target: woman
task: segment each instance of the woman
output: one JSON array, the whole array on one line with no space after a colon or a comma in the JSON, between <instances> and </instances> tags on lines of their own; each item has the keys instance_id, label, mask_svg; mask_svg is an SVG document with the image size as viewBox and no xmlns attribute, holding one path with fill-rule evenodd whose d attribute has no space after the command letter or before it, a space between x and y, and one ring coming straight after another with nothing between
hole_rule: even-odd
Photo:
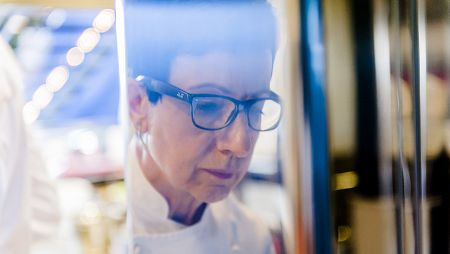
<instances>
[{"instance_id":1,"label":"woman","mask_svg":"<svg viewBox=\"0 0 450 254\"><path fill-rule=\"evenodd\" d=\"M29 253L32 248L32 244L52 237L57 228L59 219L59 210L54 208L58 205L56 189L49 177L45 164L40 152L42 148L35 143L30 129L26 127L22 117L23 100L22 95L23 84L22 83L23 75L13 51L6 42L0 36L0 53L2 60L0 64L0 226L0 254L16 254Z\"/></svg>"},{"instance_id":2,"label":"woman","mask_svg":"<svg viewBox=\"0 0 450 254\"><path fill-rule=\"evenodd\" d=\"M134 252L147 253L274 253L268 229L230 193L244 176L248 167L259 132L277 128L281 115L280 99L269 87L275 50L275 22L269 5L263 1L227 2L196 1L168 3L146 3L132 1L125 4L125 39L127 56L129 115L136 134L130 144L127 183L130 201L129 218L132 234Z\"/></svg>"}]
</instances>

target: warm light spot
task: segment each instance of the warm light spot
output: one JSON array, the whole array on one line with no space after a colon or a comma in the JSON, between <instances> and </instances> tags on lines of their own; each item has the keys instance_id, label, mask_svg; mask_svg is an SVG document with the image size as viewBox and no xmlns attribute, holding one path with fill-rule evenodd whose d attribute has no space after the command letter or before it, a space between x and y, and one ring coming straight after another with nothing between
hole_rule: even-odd
<instances>
[{"instance_id":1,"label":"warm light spot","mask_svg":"<svg viewBox=\"0 0 450 254\"><path fill-rule=\"evenodd\" d=\"M81 152L82 154L89 155L96 153L99 150L100 144L97 134L93 131L86 129L80 129L82 130L77 130L70 133L68 137L69 144L72 149Z\"/></svg>"},{"instance_id":2,"label":"warm light spot","mask_svg":"<svg viewBox=\"0 0 450 254\"><path fill-rule=\"evenodd\" d=\"M16 34L20 32L28 23L29 22L29 18L27 16L16 14L14 14L9 18L4 26L4 31L5 31L10 34Z\"/></svg>"},{"instance_id":3,"label":"warm light spot","mask_svg":"<svg viewBox=\"0 0 450 254\"><path fill-rule=\"evenodd\" d=\"M92 24L93 27L98 31L102 33L103 33L109 30L113 25L115 21L115 14L114 10L110 9L104 9L97 15Z\"/></svg>"},{"instance_id":4,"label":"warm light spot","mask_svg":"<svg viewBox=\"0 0 450 254\"><path fill-rule=\"evenodd\" d=\"M338 226L338 242L343 242L349 240L351 236L352 231L350 227L346 226Z\"/></svg>"},{"instance_id":5,"label":"warm light spot","mask_svg":"<svg viewBox=\"0 0 450 254\"><path fill-rule=\"evenodd\" d=\"M91 51L95 48L98 43L100 39L100 35L96 30L92 28L88 28L82 33L77 42L77 46L85 53L87 53Z\"/></svg>"},{"instance_id":6,"label":"warm light spot","mask_svg":"<svg viewBox=\"0 0 450 254\"><path fill-rule=\"evenodd\" d=\"M84 54L82 50L78 47L73 47L67 52L66 57L67 62L69 65L74 67L80 65L84 60Z\"/></svg>"},{"instance_id":7,"label":"warm light spot","mask_svg":"<svg viewBox=\"0 0 450 254\"><path fill-rule=\"evenodd\" d=\"M46 24L47 26L53 28L51 29L56 29L62 26L66 19L67 15L65 10L61 9L55 9L51 11L46 20Z\"/></svg>"},{"instance_id":8,"label":"warm light spot","mask_svg":"<svg viewBox=\"0 0 450 254\"><path fill-rule=\"evenodd\" d=\"M358 177L356 173L352 171L348 172L342 173L337 173L335 177L336 181L336 190L348 189L356 187L358 183Z\"/></svg>"},{"instance_id":9,"label":"warm light spot","mask_svg":"<svg viewBox=\"0 0 450 254\"><path fill-rule=\"evenodd\" d=\"M39 117L40 111L33 103L34 102L29 102L25 104L23 108L23 118L25 123L30 124L34 122Z\"/></svg>"},{"instance_id":10,"label":"warm light spot","mask_svg":"<svg viewBox=\"0 0 450 254\"><path fill-rule=\"evenodd\" d=\"M62 88L67 81L69 76L69 72L66 66L58 66L51 71L47 77L46 82L46 87L49 91L54 92L56 92Z\"/></svg>"},{"instance_id":11,"label":"warm light spot","mask_svg":"<svg viewBox=\"0 0 450 254\"><path fill-rule=\"evenodd\" d=\"M41 110L47 106L49 104L53 97L53 93L47 89L45 85L41 85L34 93L32 99L33 104L40 110Z\"/></svg>"},{"instance_id":12,"label":"warm light spot","mask_svg":"<svg viewBox=\"0 0 450 254\"><path fill-rule=\"evenodd\" d=\"M99 207L94 203L93 202L89 202L85 204L80 214L79 218L81 223L85 225L91 225L96 223L100 220L101 214Z\"/></svg>"}]
</instances>

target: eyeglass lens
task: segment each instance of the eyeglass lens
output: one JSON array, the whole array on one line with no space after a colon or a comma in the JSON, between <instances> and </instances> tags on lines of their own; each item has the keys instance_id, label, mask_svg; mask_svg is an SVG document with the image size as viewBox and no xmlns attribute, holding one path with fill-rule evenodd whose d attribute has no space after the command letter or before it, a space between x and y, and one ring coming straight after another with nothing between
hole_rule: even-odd
<instances>
[{"instance_id":1,"label":"eyeglass lens","mask_svg":"<svg viewBox=\"0 0 450 254\"><path fill-rule=\"evenodd\" d=\"M235 112L237 109L235 103L225 98L217 97L197 97L192 100L193 112L192 114L194 123L202 128L211 129L219 129L228 125L233 120ZM271 100L260 100L253 104L252 104L248 111L248 119L250 127L256 130L268 130L274 128L278 123L281 113L281 107L278 102Z\"/></svg>"}]
</instances>

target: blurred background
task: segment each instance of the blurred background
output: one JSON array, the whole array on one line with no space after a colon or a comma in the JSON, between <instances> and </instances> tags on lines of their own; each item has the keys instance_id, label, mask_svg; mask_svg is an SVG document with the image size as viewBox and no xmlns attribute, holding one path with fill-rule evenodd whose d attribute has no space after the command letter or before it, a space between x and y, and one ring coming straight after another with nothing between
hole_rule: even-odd
<instances>
[{"instance_id":1,"label":"blurred background","mask_svg":"<svg viewBox=\"0 0 450 254\"><path fill-rule=\"evenodd\" d=\"M58 193L58 207L52 208L60 211L61 219L57 229L32 244L32 253L125 253L126 243L125 227L126 209L126 195L123 181L125 136L120 125L119 100L119 85L115 22L114 1L0 1L0 33L13 49L23 70L25 104L23 108L24 121L30 128L44 159L48 173ZM236 193L243 201L260 215L273 229L275 242L279 251L283 249L280 218L282 197L281 179L277 154L277 132L263 134L248 176Z\"/></svg>"},{"instance_id":2,"label":"blurred background","mask_svg":"<svg viewBox=\"0 0 450 254\"><path fill-rule=\"evenodd\" d=\"M0 6L0 27L1 35L13 48L22 67L25 85L24 94L26 102L23 109L24 120L31 128L45 162L48 173L56 188L58 196L58 204L52 209L59 210L61 219L57 229L45 239L34 241L32 253L123 253L125 246L125 236L123 232L125 223L126 205L123 181L123 151L122 134L119 126L118 109L119 98L114 3L113 1L13 1L8 3L2 2Z\"/></svg>"},{"instance_id":3,"label":"blurred background","mask_svg":"<svg viewBox=\"0 0 450 254\"><path fill-rule=\"evenodd\" d=\"M247 176L237 191L237 195L271 227L277 253L450 253L450 29L449 4L448 0L402 1L375 0L369 1L345 0L302 1L272 1L279 20L280 47L276 61L273 85L284 97L286 110L283 126L277 131L261 135ZM34 243L32 253L124 253L126 244L125 231L126 204L123 177L125 146L119 116L119 85L115 25L114 1L101 0L58 1L54 0L0 0L0 34L14 50L24 72L25 90L24 120L31 128L45 160L48 172L57 189L61 221L51 237ZM413 3L424 3L419 9L419 24L414 23ZM420 40L413 35L416 28L421 36Z\"/></svg>"}]
</instances>

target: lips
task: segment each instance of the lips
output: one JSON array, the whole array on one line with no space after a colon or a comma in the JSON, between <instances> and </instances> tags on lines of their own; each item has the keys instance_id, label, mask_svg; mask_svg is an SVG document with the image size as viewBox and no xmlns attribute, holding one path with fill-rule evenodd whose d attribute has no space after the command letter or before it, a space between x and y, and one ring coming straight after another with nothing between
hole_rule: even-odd
<instances>
[{"instance_id":1,"label":"lips","mask_svg":"<svg viewBox=\"0 0 450 254\"><path fill-rule=\"evenodd\" d=\"M232 178L233 174L228 172L223 171L225 170L209 169L203 168L202 170L220 179L228 179Z\"/></svg>"}]
</instances>

